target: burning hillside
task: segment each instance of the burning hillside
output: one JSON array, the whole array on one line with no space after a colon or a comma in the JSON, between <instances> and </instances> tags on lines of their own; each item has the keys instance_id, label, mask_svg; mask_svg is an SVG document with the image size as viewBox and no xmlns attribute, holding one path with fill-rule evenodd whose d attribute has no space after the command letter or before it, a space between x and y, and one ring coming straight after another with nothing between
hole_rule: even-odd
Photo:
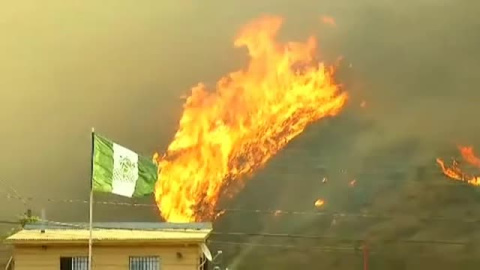
<instances>
[{"instance_id":1,"label":"burning hillside","mask_svg":"<svg viewBox=\"0 0 480 270\"><path fill-rule=\"evenodd\" d=\"M283 21L280 17L263 17L252 22L242 28L234 42L235 47L246 47L250 58L247 67L230 73L219 80L214 90L210 90L203 84L195 85L186 101L177 131L164 156L154 155L159 165L159 180L156 187L156 200L162 215L167 221L178 222L200 221L215 218L215 208L221 195L231 187L242 185L242 179L261 167L294 138L303 132L307 125L323 118L337 115L343 108L348 97L333 80L334 68L316 60L316 41L312 36L305 42L278 43L275 39Z\"/></svg>"},{"instance_id":2,"label":"burning hillside","mask_svg":"<svg viewBox=\"0 0 480 270\"><path fill-rule=\"evenodd\" d=\"M441 168L444 175L448 177L453 180L465 182L469 184L477 186L480 185L480 176L476 176L468 173L463 170L460 166L460 162L453 160L451 165L447 166L443 160L437 157L437 162ZM460 146L459 150L461 153L463 159L468 164L477 168L480 168L480 160L474 153L473 147L468 147Z\"/></svg>"}]
</instances>

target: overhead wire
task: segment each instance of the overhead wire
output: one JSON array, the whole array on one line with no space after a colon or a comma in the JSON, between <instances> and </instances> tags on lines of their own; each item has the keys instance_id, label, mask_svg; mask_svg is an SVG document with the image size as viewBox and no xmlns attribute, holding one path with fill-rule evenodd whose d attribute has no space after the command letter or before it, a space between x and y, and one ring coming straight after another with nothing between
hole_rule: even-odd
<instances>
[{"instance_id":1,"label":"overhead wire","mask_svg":"<svg viewBox=\"0 0 480 270\"><path fill-rule=\"evenodd\" d=\"M256 232L230 232L214 231L209 234L215 236L233 236L256 237L281 238L296 239L307 239L318 240L322 239L335 240L345 242L364 243L370 241L367 239L360 239L344 238L335 236L323 235L292 234L282 233L274 233L264 232L260 233ZM384 241L391 243L421 244L434 245L448 245L463 246L469 244L468 242L433 240L396 239L385 239ZM85 225L72 223L55 221L40 218L37 224L45 223L47 230L49 224L57 225L66 228L71 228L89 230L89 227L86 223ZM162 230L186 233L198 233L198 230L188 228L184 229L166 228ZM104 226L100 226L93 224L93 230L99 229L114 230L114 229L123 230L134 230L120 227ZM211 241L217 241L216 239Z\"/></svg>"},{"instance_id":2,"label":"overhead wire","mask_svg":"<svg viewBox=\"0 0 480 270\"><path fill-rule=\"evenodd\" d=\"M288 249L305 250L332 253L346 253L359 254L364 248L368 248L368 252L372 255L386 252L384 243L380 242L371 242L366 239L349 239L352 241L347 244L343 242L340 244L318 244L322 242L317 242L309 244L302 243L296 244L259 243L247 242L245 240L237 241L217 239L212 240L211 236L206 242L219 248L232 247L236 246L260 248ZM274 234L276 233L257 233L235 232L212 232L212 235L223 236L254 236L280 238L296 239L300 238L305 239L317 239L327 238L333 240L345 241L347 239L332 236L312 235ZM405 244L418 244L444 246L466 246L470 243L429 240L406 240L399 239L388 241L388 244L396 243ZM41 220L42 223L53 224L74 227L74 228L88 230L87 226L77 224L47 220ZM103 227L94 226L95 230ZM195 231L181 231L184 232L190 232L195 233ZM420 256L425 256L425 254L416 254ZM105 229L113 229L115 228L109 227ZM46 230L48 230L48 226L45 226ZM197 265L201 268L202 264ZM76 237L79 235L70 235Z\"/></svg>"},{"instance_id":3,"label":"overhead wire","mask_svg":"<svg viewBox=\"0 0 480 270\"><path fill-rule=\"evenodd\" d=\"M18 192L13 186L8 184L5 180L0 178L0 185L1 183L3 187L6 188L12 192L14 193L12 194L11 194L7 192L7 196L11 196L11 197L19 200L23 202L25 209L28 206L27 199Z\"/></svg>"},{"instance_id":4,"label":"overhead wire","mask_svg":"<svg viewBox=\"0 0 480 270\"><path fill-rule=\"evenodd\" d=\"M219 208L214 210L217 214L233 213L234 214L253 214L279 216L289 215L300 216L302 215L307 216L325 216L335 218L354 218L377 219L413 218L417 218L424 221L447 221L469 223L480 223L480 218L454 217L427 215L402 215L371 213L356 213L332 211L318 210L303 211L297 210L269 209L255 209L233 208ZM107 201L95 201L92 202L96 205L113 206L140 207L148 207L157 208L157 204L119 202ZM23 201L45 201L53 203L70 203L89 204L89 200L73 199L60 199L42 198L24 197ZM7 198L20 199L16 196L7 196Z\"/></svg>"},{"instance_id":5,"label":"overhead wire","mask_svg":"<svg viewBox=\"0 0 480 270\"><path fill-rule=\"evenodd\" d=\"M226 241L208 240L208 243L213 245L217 248L224 250L227 248L244 247L263 248L269 250L273 248L281 250L286 249L292 250L313 251L328 253L333 253L354 254L361 255L364 250L368 250L368 256L384 254L398 254L397 249L390 250L381 245L376 245L372 248L369 244L365 245L351 246L344 245L340 246L330 245L331 246L323 245L302 245L280 244L274 244L256 243L241 241L243 242L231 241ZM432 251L431 252L423 251L421 252L409 252L409 256L420 257L433 257L438 259L438 252Z\"/></svg>"},{"instance_id":6,"label":"overhead wire","mask_svg":"<svg viewBox=\"0 0 480 270\"><path fill-rule=\"evenodd\" d=\"M212 240L208 240L208 243L220 245L224 245L245 246L260 247L269 248L292 249L309 249L325 251L329 252L342 251L355 251L355 247L354 246L350 247L320 246L303 246L297 245L263 244L246 242L224 241Z\"/></svg>"},{"instance_id":7,"label":"overhead wire","mask_svg":"<svg viewBox=\"0 0 480 270\"><path fill-rule=\"evenodd\" d=\"M343 238L335 236L315 235L290 234L280 233L267 233L245 232L213 232L210 234L215 235L242 236L255 236L264 237L285 238L308 239L325 239L342 241L347 242L366 242L369 240L363 239L353 239ZM402 239L393 240L389 239L385 241L388 241L401 243L422 244L427 244L450 245L466 245L466 242L445 241L433 240L424 240Z\"/></svg>"},{"instance_id":8,"label":"overhead wire","mask_svg":"<svg viewBox=\"0 0 480 270\"><path fill-rule=\"evenodd\" d=\"M22 223L20 221L6 220L0 220L0 224L5 224L14 225L18 225Z\"/></svg>"}]
</instances>

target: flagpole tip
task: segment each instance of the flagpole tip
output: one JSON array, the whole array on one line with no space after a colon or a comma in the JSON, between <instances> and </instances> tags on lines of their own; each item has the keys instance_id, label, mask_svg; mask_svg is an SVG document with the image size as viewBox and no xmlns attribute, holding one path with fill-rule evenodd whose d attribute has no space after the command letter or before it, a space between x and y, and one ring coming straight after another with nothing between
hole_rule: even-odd
<instances>
[{"instance_id":1,"label":"flagpole tip","mask_svg":"<svg viewBox=\"0 0 480 270\"><path fill-rule=\"evenodd\" d=\"M93 126L91 129L92 134L93 133L95 132L95 128Z\"/></svg>"}]
</instances>

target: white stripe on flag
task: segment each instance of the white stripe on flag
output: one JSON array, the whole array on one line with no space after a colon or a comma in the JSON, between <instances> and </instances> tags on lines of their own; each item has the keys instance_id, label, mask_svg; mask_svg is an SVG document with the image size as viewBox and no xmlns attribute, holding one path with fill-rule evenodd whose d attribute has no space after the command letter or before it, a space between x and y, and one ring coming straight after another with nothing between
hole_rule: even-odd
<instances>
[{"instance_id":1,"label":"white stripe on flag","mask_svg":"<svg viewBox=\"0 0 480 270\"><path fill-rule=\"evenodd\" d=\"M117 144L113 143L113 156L114 162L113 166L112 187L112 193L128 197L132 197L135 190L137 179L138 181L138 155L134 152L124 147Z\"/></svg>"}]
</instances>

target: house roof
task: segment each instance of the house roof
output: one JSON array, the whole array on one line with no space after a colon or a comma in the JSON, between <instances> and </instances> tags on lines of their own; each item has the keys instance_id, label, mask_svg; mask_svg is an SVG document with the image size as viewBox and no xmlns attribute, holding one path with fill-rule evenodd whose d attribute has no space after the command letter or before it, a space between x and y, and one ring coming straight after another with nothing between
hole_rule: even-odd
<instances>
[{"instance_id":1,"label":"house roof","mask_svg":"<svg viewBox=\"0 0 480 270\"><path fill-rule=\"evenodd\" d=\"M181 230L205 230L212 229L211 223L180 223L158 222L94 222L92 225L93 228L104 229L117 229L140 230L164 230L168 229ZM55 229L89 229L89 223L82 222L68 223L41 223L37 223L27 224L24 228L28 230Z\"/></svg>"},{"instance_id":2,"label":"house roof","mask_svg":"<svg viewBox=\"0 0 480 270\"><path fill-rule=\"evenodd\" d=\"M95 243L178 243L191 243L204 242L212 230L211 223L186 223L182 224L170 223L156 223L116 222L114 223L93 223L92 238ZM28 225L22 230L7 238L7 241L16 244L22 244L73 243L88 243L90 234L87 223L72 223L68 224L32 224Z\"/></svg>"}]
</instances>

